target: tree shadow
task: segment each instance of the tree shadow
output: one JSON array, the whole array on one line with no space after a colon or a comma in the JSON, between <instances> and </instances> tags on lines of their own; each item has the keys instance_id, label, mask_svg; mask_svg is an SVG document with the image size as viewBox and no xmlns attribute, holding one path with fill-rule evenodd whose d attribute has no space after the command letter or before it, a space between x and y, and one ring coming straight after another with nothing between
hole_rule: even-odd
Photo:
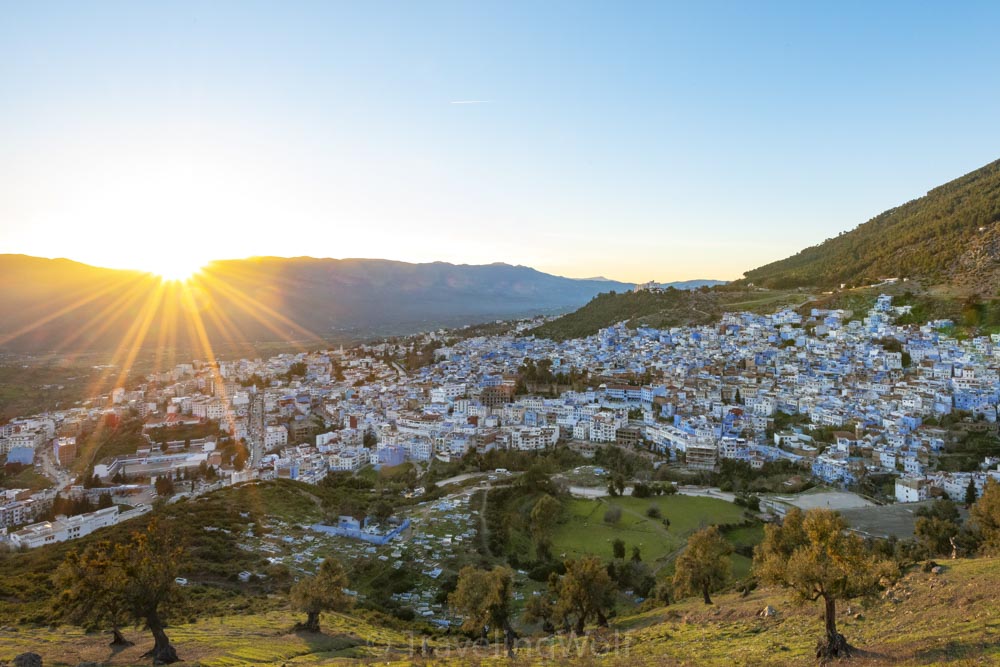
<instances>
[{"instance_id":1,"label":"tree shadow","mask_svg":"<svg viewBox=\"0 0 1000 667\"><path fill-rule=\"evenodd\" d=\"M338 652L358 646L367 645L366 641L358 637L340 634L329 634L323 631L313 631L296 624L288 633L296 636L307 644L311 653L329 653Z\"/></svg>"},{"instance_id":2,"label":"tree shadow","mask_svg":"<svg viewBox=\"0 0 1000 667\"><path fill-rule=\"evenodd\" d=\"M986 650L996 645L985 639L979 641L970 639L965 641L953 640L949 641L943 645L917 651L906 658L907 664L925 665L930 664L938 664L960 660L974 660L985 656Z\"/></svg>"},{"instance_id":3,"label":"tree shadow","mask_svg":"<svg viewBox=\"0 0 1000 667\"><path fill-rule=\"evenodd\" d=\"M119 631L109 631L104 633L102 633L111 637L111 641L106 645L110 648L109 659L130 648L134 647L136 643L128 639Z\"/></svg>"},{"instance_id":4,"label":"tree shadow","mask_svg":"<svg viewBox=\"0 0 1000 667\"><path fill-rule=\"evenodd\" d=\"M849 659L874 660L895 662L895 659L891 655L858 647L852 645ZM836 662L835 658L832 662Z\"/></svg>"},{"instance_id":5,"label":"tree shadow","mask_svg":"<svg viewBox=\"0 0 1000 667\"><path fill-rule=\"evenodd\" d=\"M123 651L127 649L131 648L135 646L134 642L127 642L125 643L113 643L109 644L110 651L109 658L117 655Z\"/></svg>"}]
</instances>

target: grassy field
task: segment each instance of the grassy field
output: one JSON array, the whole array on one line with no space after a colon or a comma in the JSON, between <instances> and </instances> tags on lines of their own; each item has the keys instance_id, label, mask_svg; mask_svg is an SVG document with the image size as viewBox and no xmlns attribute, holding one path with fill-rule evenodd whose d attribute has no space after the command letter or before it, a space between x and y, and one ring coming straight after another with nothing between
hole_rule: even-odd
<instances>
[{"instance_id":1,"label":"grassy field","mask_svg":"<svg viewBox=\"0 0 1000 667\"><path fill-rule=\"evenodd\" d=\"M312 523L323 519L323 495L328 491L323 487L298 484L290 484L282 481L275 484L251 484L229 489L225 489L218 493L218 500L252 513L256 516L279 517L286 522Z\"/></svg>"},{"instance_id":2,"label":"grassy field","mask_svg":"<svg viewBox=\"0 0 1000 667\"><path fill-rule=\"evenodd\" d=\"M558 555L564 553L569 557L593 553L605 558L610 558L612 541L617 538L623 539L629 552L633 545L638 545L645 561L662 563L686 543L687 536L706 525L736 523L744 520L743 508L718 499L692 496L675 495L643 499L628 497L593 499L573 499L566 502L565 522L558 526L553 538L553 552ZM602 517L612 505L622 509L622 518L615 524L606 523ZM652 506L658 507L662 517L670 520L669 528L663 525L662 519L649 518L645 512Z\"/></svg>"},{"instance_id":3,"label":"grassy field","mask_svg":"<svg viewBox=\"0 0 1000 667\"><path fill-rule=\"evenodd\" d=\"M752 548L763 540L764 532L762 523L749 526L742 526L725 531L726 538L738 549L742 548ZM733 565L733 577L736 582L749 576L752 562L748 556L739 553L735 553L731 556Z\"/></svg>"},{"instance_id":4,"label":"grassy field","mask_svg":"<svg viewBox=\"0 0 1000 667\"><path fill-rule=\"evenodd\" d=\"M317 662L341 658L366 658L405 653L410 645L410 634L371 624L355 616L324 614L320 634L293 632L294 624L303 618L284 611L253 615L211 618L167 628L167 632L182 659L188 664L218 667L253 664L282 664L288 662ZM69 627L56 630L42 629L23 629L15 633L0 632L0 660L12 658L20 652L34 651L42 655L46 665L61 664L73 665L83 662L130 665L150 663L141 655L153 645L149 632L134 630L123 632L136 645L117 652L108 646L109 636L98 633L89 634Z\"/></svg>"},{"instance_id":5,"label":"grassy field","mask_svg":"<svg viewBox=\"0 0 1000 667\"><path fill-rule=\"evenodd\" d=\"M763 524L757 524L755 525L735 528L727 531L725 536L736 546L753 546L761 542L764 536Z\"/></svg>"},{"instance_id":6,"label":"grassy field","mask_svg":"<svg viewBox=\"0 0 1000 667\"><path fill-rule=\"evenodd\" d=\"M849 642L861 650L852 664L875 665L965 665L996 664L1000 659L1000 609L994 604L1000 588L996 575L1000 570L1000 562L996 558L950 562L942 576L913 572L895 587L890 597L866 602L856 601L838 606L838 626ZM795 603L782 591L764 588L742 598L732 594L717 597L714 607L706 607L694 599L618 621L619 630L629 629L630 664L753 665L798 665L815 664L812 650L822 631L821 613L815 603ZM758 613L767 604L778 610L774 618L759 618Z\"/></svg>"}]
</instances>

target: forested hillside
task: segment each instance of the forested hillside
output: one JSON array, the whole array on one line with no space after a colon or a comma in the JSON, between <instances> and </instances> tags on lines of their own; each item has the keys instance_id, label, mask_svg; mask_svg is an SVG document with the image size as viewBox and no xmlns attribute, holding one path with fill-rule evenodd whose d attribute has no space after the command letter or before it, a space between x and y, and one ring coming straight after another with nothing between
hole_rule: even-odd
<instances>
[{"instance_id":1,"label":"forested hillside","mask_svg":"<svg viewBox=\"0 0 1000 667\"><path fill-rule=\"evenodd\" d=\"M598 295L580 309L541 326L529 332L540 337L562 340L589 336L606 327L622 321L633 322L638 318L661 312L671 313L671 324L703 324L715 317L714 298L703 293L669 289L661 293L646 291L620 293L611 292ZM699 311L693 310L692 303L697 300L706 308Z\"/></svg>"},{"instance_id":2,"label":"forested hillside","mask_svg":"<svg viewBox=\"0 0 1000 667\"><path fill-rule=\"evenodd\" d=\"M793 256L746 272L746 280L758 285L782 288L802 286L832 287L844 283L855 285L869 284L888 277L924 278L929 283L955 283L970 286L982 293L993 295L998 287L1000 250L1000 161L996 161L951 182L931 190L927 195L885 212L852 230L820 244L805 249Z\"/></svg>"},{"instance_id":3,"label":"forested hillside","mask_svg":"<svg viewBox=\"0 0 1000 667\"><path fill-rule=\"evenodd\" d=\"M694 290L667 289L659 292L647 291L616 293L601 293L580 309L551 321L528 332L540 337L562 340L593 335L601 329L623 321L632 326L666 327L707 324L718 320L723 312L740 310L769 312L783 305L797 305L806 299L808 295L786 290L746 289L735 286L724 285L710 288L705 287Z\"/></svg>"}]
</instances>

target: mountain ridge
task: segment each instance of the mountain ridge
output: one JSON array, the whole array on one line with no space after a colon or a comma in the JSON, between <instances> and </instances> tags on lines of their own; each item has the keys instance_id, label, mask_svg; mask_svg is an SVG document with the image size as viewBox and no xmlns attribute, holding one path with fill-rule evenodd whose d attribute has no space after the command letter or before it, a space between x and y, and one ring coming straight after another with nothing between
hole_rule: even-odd
<instances>
[{"instance_id":1,"label":"mountain ridge","mask_svg":"<svg viewBox=\"0 0 1000 667\"><path fill-rule=\"evenodd\" d=\"M168 313L198 313L213 346L232 338L248 340L322 340L349 332L386 335L500 319L570 311L602 291L632 289L632 283L584 281L551 275L532 268L501 263L482 265L457 265L445 262L410 263L393 260L261 257L210 262L186 284L162 282L156 275L135 270L102 268L63 258L50 259L21 255L0 255L0 311L8 315L0 323L0 347L19 351L111 349L123 343L134 322L148 320L144 342L153 344L174 342L178 347L196 347L202 343L181 322L168 322Z\"/></svg>"},{"instance_id":2,"label":"mountain ridge","mask_svg":"<svg viewBox=\"0 0 1000 667\"><path fill-rule=\"evenodd\" d=\"M870 286L890 278L907 279L907 289L917 292L931 288L943 294L934 298L952 303L958 300L978 300L1000 296L1000 159L931 190L924 196L887 210L859 226L784 259L745 272L744 279L723 285L710 285L706 294L697 291L666 291L662 294L601 294L577 310L534 329L533 335L558 339L591 335L601 329L623 321L630 325L669 326L710 323L728 309L764 309L788 303L798 305L803 299L792 291L815 289L831 293L844 287Z\"/></svg>"}]
</instances>

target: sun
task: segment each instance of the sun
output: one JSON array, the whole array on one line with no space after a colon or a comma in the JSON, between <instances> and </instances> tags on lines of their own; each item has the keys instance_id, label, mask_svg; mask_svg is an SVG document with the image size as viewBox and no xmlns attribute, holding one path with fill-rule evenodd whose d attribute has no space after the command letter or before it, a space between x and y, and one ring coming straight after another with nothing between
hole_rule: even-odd
<instances>
[{"instance_id":1,"label":"sun","mask_svg":"<svg viewBox=\"0 0 1000 667\"><path fill-rule=\"evenodd\" d=\"M206 262L192 258L178 257L167 257L159 260L148 267L148 271L158 276L165 282L184 282L189 280L201 271Z\"/></svg>"}]
</instances>

